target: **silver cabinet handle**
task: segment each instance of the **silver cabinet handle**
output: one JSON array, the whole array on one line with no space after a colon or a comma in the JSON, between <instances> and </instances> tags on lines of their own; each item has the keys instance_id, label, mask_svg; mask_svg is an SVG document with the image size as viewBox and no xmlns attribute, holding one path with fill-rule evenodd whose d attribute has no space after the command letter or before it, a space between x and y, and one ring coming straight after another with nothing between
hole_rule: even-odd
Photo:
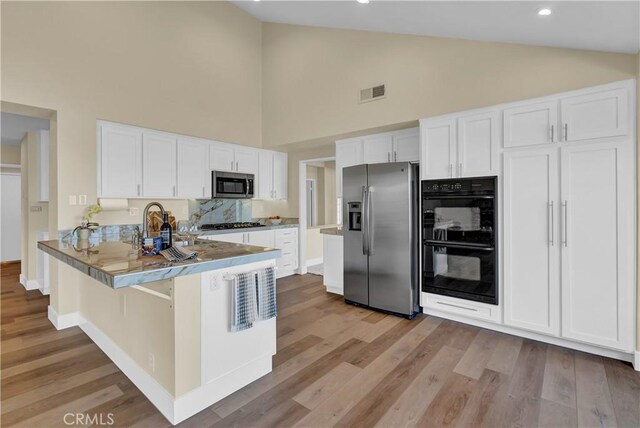
<instances>
[{"instance_id":1,"label":"silver cabinet handle","mask_svg":"<svg viewBox=\"0 0 640 428\"><path fill-rule=\"evenodd\" d=\"M141 196L141 186L139 183L137 186L137 196Z\"/></svg>"},{"instance_id":2,"label":"silver cabinet handle","mask_svg":"<svg viewBox=\"0 0 640 428\"><path fill-rule=\"evenodd\" d=\"M202 189L202 196L205 197L205 186L203 186Z\"/></svg>"},{"instance_id":3,"label":"silver cabinet handle","mask_svg":"<svg viewBox=\"0 0 640 428\"><path fill-rule=\"evenodd\" d=\"M563 232L564 236L563 240L563 244L566 248L568 245L568 213L567 215L568 207L568 202L565 200L562 205L564 213L564 219Z\"/></svg>"},{"instance_id":4,"label":"silver cabinet handle","mask_svg":"<svg viewBox=\"0 0 640 428\"><path fill-rule=\"evenodd\" d=\"M551 126L551 142L554 142L555 137L554 133L555 131L553 123Z\"/></svg>"},{"instance_id":5,"label":"silver cabinet handle","mask_svg":"<svg viewBox=\"0 0 640 428\"><path fill-rule=\"evenodd\" d=\"M451 163L449 166L449 177L452 177L452 173L453 175L452 170L453 166Z\"/></svg>"},{"instance_id":6,"label":"silver cabinet handle","mask_svg":"<svg viewBox=\"0 0 640 428\"><path fill-rule=\"evenodd\" d=\"M250 235L248 232L246 235L247 243L250 243Z\"/></svg>"},{"instance_id":7,"label":"silver cabinet handle","mask_svg":"<svg viewBox=\"0 0 640 428\"><path fill-rule=\"evenodd\" d=\"M548 204L549 208L548 220L549 222L549 229L550 233L549 242L550 246L554 246L554 202L552 201Z\"/></svg>"},{"instance_id":8,"label":"silver cabinet handle","mask_svg":"<svg viewBox=\"0 0 640 428\"><path fill-rule=\"evenodd\" d=\"M458 176L461 177L462 177L462 168L463 164L461 162L459 165L459 171Z\"/></svg>"},{"instance_id":9,"label":"silver cabinet handle","mask_svg":"<svg viewBox=\"0 0 640 428\"><path fill-rule=\"evenodd\" d=\"M394 154L394 162L397 162L397 151L395 151Z\"/></svg>"},{"instance_id":10,"label":"silver cabinet handle","mask_svg":"<svg viewBox=\"0 0 640 428\"><path fill-rule=\"evenodd\" d=\"M238 171L239 170L238 165L238 161L236 161L236 171Z\"/></svg>"},{"instance_id":11,"label":"silver cabinet handle","mask_svg":"<svg viewBox=\"0 0 640 428\"><path fill-rule=\"evenodd\" d=\"M176 194L176 187L174 184L173 189L173 195L175 198Z\"/></svg>"},{"instance_id":12,"label":"silver cabinet handle","mask_svg":"<svg viewBox=\"0 0 640 428\"><path fill-rule=\"evenodd\" d=\"M390 162L391 160L391 155L389 151L387 154L388 155L387 158L387 162Z\"/></svg>"},{"instance_id":13,"label":"silver cabinet handle","mask_svg":"<svg viewBox=\"0 0 640 428\"><path fill-rule=\"evenodd\" d=\"M367 190L366 186L362 186L361 207L361 223L362 247L362 251L363 255L368 255L367 242L367 222L366 209L365 209L367 201ZM347 214L348 212L348 204L347 206Z\"/></svg>"},{"instance_id":14,"label":"silver cabinet handle","mask_svg":"<svg viewBox=\"0 0 640 428\"><path fill-rule=\"evenodd\" d=\"M277 199L277 190L274 189L273 194L274 192L274 199Z\"/></svg>"},{"instance_id":15,"label":"silver cabinet handle","mask_svg":"<svg viewBox=\"0 0 640 428\"><path fill-rule=\"evenodd\" d=\"M231 163L231 167L229 168L233 171L234 168L233 167L234 163L232 159Z\"/></svg>"},{"instance_id":16,"label":"silver cabinet handle","mask_svg":"<svg viewBox=\"0 0 640 428\"><path fill-rule=\"evenodd\" d=\"M564 125L564 140L567 141L568 141L568 125L566 122Z\"/></svg>"}]
</instances>

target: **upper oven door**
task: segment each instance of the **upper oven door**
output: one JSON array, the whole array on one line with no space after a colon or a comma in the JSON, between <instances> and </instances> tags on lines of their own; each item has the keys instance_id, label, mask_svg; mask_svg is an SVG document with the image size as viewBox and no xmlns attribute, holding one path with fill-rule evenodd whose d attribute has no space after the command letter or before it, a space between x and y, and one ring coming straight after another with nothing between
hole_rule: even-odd
<instances>
[{"instance_id":1,"label":"upper oven door","mask_svg":"<svg viewBox=\"0 0 640 428\"><path fill-rule=\"evenodd\" d=\"M216 171L212 171L212 198L252 198L254 193L254 176L251 174L242 174Z\"/></svg>"},{"instance_id":2,"label":"upper oven door","mask_svg":"<svg viewBox=\"0 0 640 428\"><path fill-rule=\"evenodd\" d=\"M493 195L433 195L423 194L423 238L425 243L434 245L450 243L482 247L493 247L495 242L495 200Z\"/></svg>"}]
</instances>

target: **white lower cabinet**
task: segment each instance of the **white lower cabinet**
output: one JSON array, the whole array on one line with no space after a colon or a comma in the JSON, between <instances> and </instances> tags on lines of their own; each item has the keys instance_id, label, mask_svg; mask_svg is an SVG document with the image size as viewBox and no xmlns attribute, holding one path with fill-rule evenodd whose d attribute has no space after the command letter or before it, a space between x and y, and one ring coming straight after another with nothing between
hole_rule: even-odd
<instances>
[{"instance_id":1,"label":"white lower cabinet","mask_svg":"<svg viewBox=\"0 0 640 428\"><path fill-rule=\"evenodd\" d=\"M323 261L324 265L323 282L328 292L330 292L342 295L344 294L343 273L344 273L343 260L343 236L337 235L323 234Z\"/></svg>"},{"instance_id":2,"label":"white lower cabinet","mask_svg":"<svg viewBox=\"0 0 640 428\"><path fill-rule=\"evenodd\" d=\"M507 325L558 336L560 332L560 282L559 267L560 257L559 216L558 147L534 150L504 153L504 240L505 244L504 259L504 321Z\"/></svg>"},{"instance_id":3,"label":"white lower cabinet","mask_svg":"<svg viewBox=\"0 0 640 428\"><path fill-rule=\"evenodd\" d=\"M568 338L617 349L629 351L633 350L634 301L634 274L634 204L635 200L633 166L634 158L630 143L602 143L564 147L561 152L562 248L562 335Z\"/></svg>"},{"instance_id":4,"label":"white lower cabinet","mask_svg":"<svg viewBox=\"0 0 640 428\"><path fill-rule=\"evenodd\" d=\"M504 274L505 324L516 327L627 352L633 351L634 298L634 212L633 157L631 144L610 142L518 151L504 154Z\"/></svg>"},{"instance_id":5,"label":"white lower cabinet","mask_svg":"<svg viewBox=\"0 0 640 428\"><path fill-rule=\"evenodd\" d=\"M228 233L200 236L201 239L251 245L281 249L283 255L276 260L277 271L276 274L278 278L291 275L298 267L298 231L296 227L271 230L263 230L246 232Z\"/></svg>"}]
</instances>

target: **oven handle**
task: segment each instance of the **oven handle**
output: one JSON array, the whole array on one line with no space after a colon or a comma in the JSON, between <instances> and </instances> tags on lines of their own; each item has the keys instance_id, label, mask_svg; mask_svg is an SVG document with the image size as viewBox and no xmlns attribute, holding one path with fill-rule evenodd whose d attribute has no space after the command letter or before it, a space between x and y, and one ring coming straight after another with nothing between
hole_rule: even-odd
<instances>
[{"instance_id":1,"label":"oven handle","mask_svg":"<svg viewBox=\"0 0 640 428\"><path fill-rule=\"evenodd\" d=\"M484 251L490 252L495 250L495 247L491 247L479 245L459 244L451 243L444 241L424 240L424 244L428 246L439 247L444 247L464 249Z\"/></svg>"},{"instance_id":2,"label":"oven handle","mask_svg":"<svg viewBox=\"0 0 640 428\"><path fill-rule=\"evenodd\" d=\"M496 197L493 195L477 195L463 194L461 195L429 195L427 196L423 195L423 199L426 200L453 199L493 199Z\"/></svg>"}]
</instances>

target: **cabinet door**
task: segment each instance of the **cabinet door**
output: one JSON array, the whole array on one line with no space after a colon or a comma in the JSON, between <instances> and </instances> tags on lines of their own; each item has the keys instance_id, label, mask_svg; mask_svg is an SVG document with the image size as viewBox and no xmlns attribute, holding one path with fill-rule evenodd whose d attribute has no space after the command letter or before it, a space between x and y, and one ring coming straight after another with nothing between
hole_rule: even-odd
<instances>
[{"instance_id":1,"label":"cabinet door","mask_svg":"<svg viewBox=\"0 0 640 428\"><path fill-rule=\"evenodd\" d=\"M393 149L392 160L395 162L418 162L420 159L420 151L419 128L413 128L406 131L401 131L392 135L393 143Z\"/></svg>"},{"instance_id":2,"label":"cabinet door","mask_svg":"<svg viewBox=\"0 0 640 428\"><path fill-rule=\"evenodd\" d=\"M601 92L565 98L561 100L561 122L563 126L563 141L574 141L625 135L629 133L628 91L624 89L616 89Z\"/></svg>"},{"instance_id":3,"label":"cabinet door","mask_svg":"<svg viewBox=\"0 0 640 428\"><path fill-rule=\"evenodd\" d=\"M456 164L456 155L455 151L456 143L456 123L455 119L445 119L447 120L426 121L421 123L421 175L422 179L444 178L452 177L454 173L454 164Z\"/></svg>"},{"instance_id":4,"label":"cabinet door","mask_svg":"<svg viewBox=\"0 0 640 428\"><path fill-rule=\"evenodd\" d=\"M273 167L274 161L274 156L272 152L264 150L259 152L259 163L258 174L256 177L256 189L255 198L265 200L269 200L274 198L273 193L274 184L273 181L273 175L274 171Z\"/></svg>"},{"instance_id":5,"label":"cabinet door","mask_svg":"<svg viewBox=\"0 0 640 428\"><path fill-rule=\"evenodd\" d=\"M275 236L273 230L266 230L264 231L253 231L247 233L247 244L264 247L275 248Z\"/></svg>"},{"instance_id":6,"label":"cabinet door","mask_svg":"<svg viewBox=\"0 0 640 428\"><path fill-rule=\"evenodd\" d=\"M150 132L143 132L143 196L157 198L170 198L176 196L176 138Z\"/></svg>"},{"instance_id":7,"label":"cabinet door","mask_svg":"<svg viewBox=\"0 0 640 428\"><path fill-rule=\"evenodd\" d=\"M505 109L503 113L503 122L504 148L528 146L543 144L548 144L559 141L560 137L560 131L557 126L558 120L558 100L536 103Z\"/></svg>"},{"instance_id":8,"label":"cabinet door","mask_svg":"<svg viewBox=\"0 0 640 428\"><path fill-rule=\"evenodd\" d=\"M391 134L381 134L363 138L363 155L364 163L368 164L377 163L384 163L391 162L393 158L393 147Z\"/></svg>"},{"instance_id":9,"label":"cabinet door","mask_svg":"<svg viewBox=\"0 0 640 428\"><path fill-rule=\"evenodd\" d=\"M236 171L243 173L250 173L256 175L258 174L259 166L258 168L259 160L259 149L249 148L245 149L236 147L235 152Z\"/></svg>"},{"instance_id":10,"label":"cabinet door","mask_svg":"<svg viewBox=\"0 0 640 428\"><path fill-rule=\"evenodd\" d=\"M288 195L288 155L285 153L277 152L273 152L273 199L287 199Z\"/></svg>"},{"instance_id":11,"label":"cabinet door","mask_svg":"<svg viewBox=\"0 0 640 428\"><path fill-rule=\"evenodd\" d=\"M562 333L564 337L630 352L633 347L633 317L634 263L634 236L635 200L632 150L630 144L601 143L562 148L561 156L561 191L563 232L562 241Z\"/></svg>"},{"instance_id":12,"label":"cabinet door","mask_svg":"<svg viewBox=\"0 0 640 428\"><path fill-rule=\"evenodd\" d=\"M101 125L100 136L100 161L101 197L129 198L142 196L142 132L108 125Z\"/></svg>"},{"instance_id":13,"label":"cabinet door","mask_svg":"<svg viewBox=\"0 0 640 428\"><path fill-rule=\"evenodd\" d=\"M210 145L210 158L209 165L211 170L222 171L235 171L235 165L234 150L233 146L221 143L214 143Z\"/></svg>"},{"instance_id":14,"label":"cabinet door","mask_svg":"<svg viewBox=\"0 0 640 428\"><path fill-rule=\"evenodd\" d=\"M358 165L363 163L363 144L361 139L356 140L336 141L336 193L338 198L342 197L342 169L349 166Z\"/></svg>"},{"instance_id":15,"label":"cabinet door","mask_svg":"<svg viewBox=\"0 0 640 428\"><path fill-rule=\"evenodd\" d=\"M498 173L497 158L497 150L499 139L498 135L499 129L498 123L499 119L498 112L494 111L466 117L458 118L458 155L457 176L467 177L492 175Z\"/></svg>"},{"instance_id":16,"label":"cabinet door","mask_svg":"<svg viewBox=\"0 0 640 428\"><path fill-rule=\"evenodd\" d=\"M209 158L209 147L207 143L203 141L184 139L179 139L177 143L177 196L181 198L209 198L211 195L211 174L208 166Z\"/></svg>"},{"instance_id":17,"label":"cabinet door","mask_svg":"<svg viewBox=\"0 0 640 428\"><path fill-rule=\"evenodd\" d=\"M559 203L558 148L543 148L534 150L505 153L504 160L504 273L505 324L516 327L548 334L559 335L560 306L559 271L560 246L559 227Z\"/></svg>"}]
</instances>

